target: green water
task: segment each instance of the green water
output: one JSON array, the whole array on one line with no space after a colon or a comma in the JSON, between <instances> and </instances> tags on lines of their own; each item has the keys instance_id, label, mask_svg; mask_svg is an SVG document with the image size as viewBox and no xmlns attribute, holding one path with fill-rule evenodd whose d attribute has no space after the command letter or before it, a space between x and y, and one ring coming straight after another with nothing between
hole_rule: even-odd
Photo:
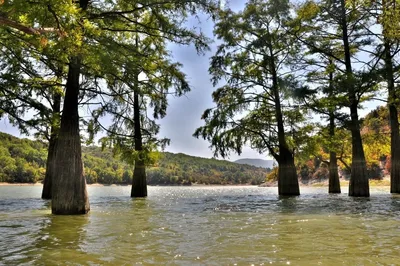
<instances>
[{"instance_id":1,"label":"green water","mask_svg":"<svg viewBox=\"0 0 400 266\"><path fill-rule=\"evenodd\" d=\"M339 195L328 195L325 188L301 188L302 195L294 198L278 198L276 188L238 187L149 187L149 195L147 199L134 200L129 197L131 187L89 187L91 213L85 216L54 216L50 214L49 202L40 199L41 186L2 186L0 190L0 265L138 265L280 265L399 265L400 251L400 197L388 194L389 188L373 188L369 199L349 197L345 194Z\"/></svg>"}]
</instances>

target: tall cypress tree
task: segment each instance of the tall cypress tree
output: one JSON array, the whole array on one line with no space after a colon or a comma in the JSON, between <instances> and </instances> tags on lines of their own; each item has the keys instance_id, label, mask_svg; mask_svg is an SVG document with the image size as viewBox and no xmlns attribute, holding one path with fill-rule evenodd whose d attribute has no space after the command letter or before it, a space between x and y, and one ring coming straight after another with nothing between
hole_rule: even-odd
<instances>
[{"instance_id":1,"label":"tall cypress tree","mask_svg":"<svg viewBox=\"0 0 400 266\"><path fill-rule=\"evenodd\" d=\"M210 72L213 76L214 86L226 80L226 85L221 86L212 94L216 107L205 111L202 117L205 121L205 126L198 128L194 135L209 140L217 155L227 156L231 150L240 154L244 145L248 144L255 149L261 152L268 151L277 161L279 166L278 175L278 181L279 195L299 195L299 185L294 160L294 149L289 142L290 129L287 118L288 113L297 111L289 107L287 91L289 87L296 86L292 76L287 74L288 56L296 52L297 47L288 34L287 24L290 19L290 10L289 1L271 1L249 0L243 11L235 13L229 9L221 12L215 27L215 33L222 43L218 48L216 55L211 60Z\"/></svg>"}]
</instances>

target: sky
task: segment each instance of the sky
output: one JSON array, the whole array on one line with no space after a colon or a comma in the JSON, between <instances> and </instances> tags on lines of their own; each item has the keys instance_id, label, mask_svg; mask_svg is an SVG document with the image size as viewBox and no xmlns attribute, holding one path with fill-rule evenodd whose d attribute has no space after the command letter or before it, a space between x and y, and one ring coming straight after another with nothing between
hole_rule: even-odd
<instances>
[{"instance_id":1,"label":"sky","mask_svg":"<svg viewBox=\"0 0 400 266\"><path fill-rule=\"evenodd\" d=\"M198 55L193 47L187 47L174 45L170 46L175 60L183 64L183 71L187 74L188 80L193 90L184 96L178 98L170 97L166 117L160 121L161 126L160 137L166 137L171 139L171 145L165 150L175 153L179 152L191 155L209 158L214 156L209 147L210 145L208 141L201 139L195 139L192 135L197 128L204 125L204 121L200 119L205 109L210 108L214 106L211 95L215 89L210 80L211 76L208 73L210 58L215 53L217 45L215 39L211 45L211 50L204 55ZM248 158L271 159L267 154L260 154L246 146L240 156L234 153L229 156L228 160L236 160L240 158ZM200 15L200 26L205 35L213 39L213 24L212 20L203 15ZM230 7L235 10L240 8L244 5L245 1L240 0L230 1ZM193 19L190 24L194 25L199 22Z\"/></svg>"},{"instance_id":2,"label":"sky","mask_svg":"<svg viewBox=\"0 0 400 266\"><path fill-rule=\"evenodd\" d=\"M170 97L167 112L167 116L159 121L161 128L159 136L171 139L171 144L166 149L166 151L177 153L183 153L195 156L209 158L213 157L213 153L209 146L210 144L206 140L194 138L192 135L197 128L205 124L200 118L205 109L210 108L214 106L211 96L212 92L216 89L212 86L208 72L210 57L215 53L217 45L215 39L211 46L211 50L204 55L198 55L193 47L189 47L174 45L170 45L171 52L174 60L183 64L183 70L186 74L192 90L183 97ZM212 20L201 14L199 15L200 25L197 20L193 19L188 23L193 26L197 26L201 28L205 35L213 39L213 24ZM272 159L268 154L260 154L256 151L246 147L240 156L233 153L226 159L234 161L240 158ZM17 136L21 136L18 130L8 123L6 119L0 120L0 131L2 131ZM234 0L229 3L230 7L235 10L242 8L244 4L245 0ZM365 115L368 111L375 107L378 103L370 103L365 110L360 111L361 116Z\"/></svg>"}]
</instances>

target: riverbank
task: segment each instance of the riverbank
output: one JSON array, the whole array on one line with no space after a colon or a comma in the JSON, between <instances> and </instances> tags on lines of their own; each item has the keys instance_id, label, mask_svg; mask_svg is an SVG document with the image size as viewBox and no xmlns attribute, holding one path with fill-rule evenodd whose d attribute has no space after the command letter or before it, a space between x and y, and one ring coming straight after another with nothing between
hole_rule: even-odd
<instances>
[{"instance_id":1,"label":"riverbank","mask_svg":"<svg viewBox=\"0 0 400 266\"><path fill-rule=\"evenodd\" d=\"M299 181L300 188L301 187L328 187L329 185L329 181L327 180L322 181L318 180L314 180L314 181L305 182ZM377 180L373 179L369 180L369 185L373 187L374 186L390 186L390 178L391 177L387 176L381 180ZM275 182L267 182L260 185L258 186L263 187L277 187L277 181L273 181ZM340 185L343 187L348 187L349 185L349 180L341 179L340 180Z\"/></svg>"},{"instance_id":2,"label":"riverbank","mask_svg":"<svg viewBox=\"0 0 400 266\"><path fill-rule=\"evenodd\" d=\"M327 179L323 181L311 181L306 183L299 181L300 187L327 187L329 184ZM385 177L381 180L370 180L369 182L370 186L390 186L390 177ZM0 186L40 186L44 185L40 182L34 183L14 183L0 182ZM224 184L226 185L220 184L196 184L194 183L190 186L206 186L204 187L213 186L255 186L250 184ZM92 184L88 184L88 186L98 187L121 186L131 186L126 184L106 184L94 183ZM259 187L277 187L277 181L273 182L269 182L260 184ZM344 187L349 186L349 180L340 179L340 185ZM189 186L187 185L175 185L173 184L169 185L162 184L158 185L148 185L151 186Z\"/></svg>"},{"instance_id":3,"label":"riverbank","mask_svg":"<svg viewBox=\"0 0 400 266\"><path fill-rule=\"evenodd\" d=\"M14 183L0 182L0 186L42 186L43 184L39 182L33 183Z\"/></svg>"},{"instance_id":4,"label":"riverbank","mask_svg":"<svg viewBox=\"0 0 400 266\"><path fill-rule=\"evenodd\" d=\"M14 183L0 182L0 186L41 186L44 185L40 182L32 183ZM92 186L97 187L97 186L101 187L106 186L127 186L129 185L113 184L106 184L95 183L91 184L87 184L88 186Z\"/></svg>"}]
</instances>

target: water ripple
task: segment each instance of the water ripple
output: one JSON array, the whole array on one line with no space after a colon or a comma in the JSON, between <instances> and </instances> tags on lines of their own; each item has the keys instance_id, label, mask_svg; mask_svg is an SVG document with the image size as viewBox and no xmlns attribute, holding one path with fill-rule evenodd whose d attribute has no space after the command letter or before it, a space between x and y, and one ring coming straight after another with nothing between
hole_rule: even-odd
<instances>
[{"instance_id":1,"label":"water ripple","mask_svg":"<svg viewBox=\"0 0 400 266\"><path fill-rule=\"evenodd\" d=\"M50 214L50 201L39 200L41 187L0 187L0 265L50 265L55 263L85 265L127 265L136 264L171 265L265 265L273 264L284 265L396 265L400 254L400 197L390 195L387 188L373 189L370 198L349 198L346 193L338 195L328 195L325 188L302 188L302 196L287 198L277 196L276 188L241 187L149 187L149 197L145 199L133 199L129 197L130 187L113 187L89 187L91 211L87 216L54 216Z\"/></svg>"}]
</instances>

